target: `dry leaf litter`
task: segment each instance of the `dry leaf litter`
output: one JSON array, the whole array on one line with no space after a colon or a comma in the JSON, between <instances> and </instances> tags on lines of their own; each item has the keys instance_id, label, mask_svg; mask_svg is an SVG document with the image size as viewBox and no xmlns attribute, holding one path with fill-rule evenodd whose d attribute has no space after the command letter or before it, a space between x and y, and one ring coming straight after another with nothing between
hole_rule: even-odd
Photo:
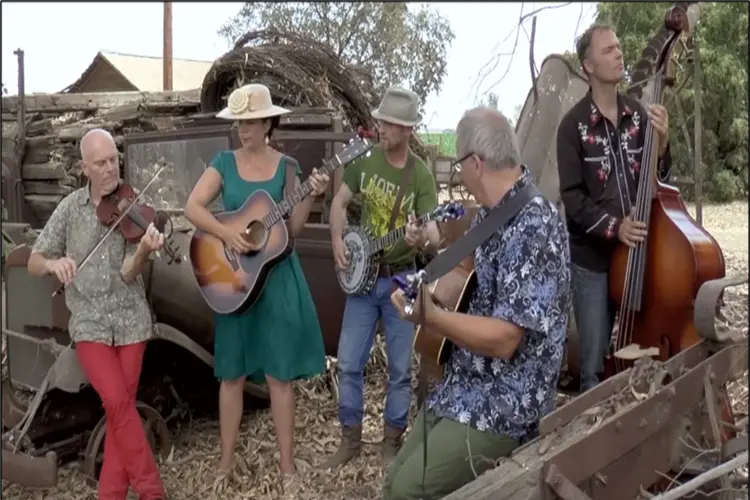
<instances>
[{"instance_id":1,"label":"dry leaf litter","mask_svg":"<svg viewBox=\"0 0 750 500\"><path fill-rule=\"evenodd\" d=\"M324 376L297 384L298 402L295 439L297 463L304 478L304 486L297 499L379 499L384 473L381 466L378 443L382 437L382 416L386 382L385 355L382 340L379 336L366 370L365 392L366 410L363 426L363 437L367 442L361 455L339 470L331 472L319 470L316 466L335 450L339 436L335 400ZM249 413L243 420L237 452L234 479L229 482L214 483L214 471L219 449L218 422L206 419L184 423L172 430L175 439L172 453L160 462L161 473L171 500L202 498L207 499L280 499L281 481L278 470L278 454L269 410ZM704 224L723 247L728 276L748 272L748 206L746 201L726 205L703 207ZM597 412L586 412L568 426L571 431L564 436L553 434L540 441L534 453L542 454L584 432L589 432L618 410L631 405L658 389L657 385L640 387L635 385L601 404ZM52 499L69 500L86 500L95 498L95 491L87 483L78 463L72 462L60 468L58 485L52 489L36 490L3 482L3 498L10 500ZM725 326L748 338L748 286L742 285L726 292L725 305L722 309ZM747 416L748 408L747 372L739 380L731 384L729 389L734 411L738 419ZM658 370L658 364L647 362L637 368L651 379ZM569 397L559 394L558 405L565 403ZM518 467L507 461L499 463L499 467ZM412 420L417 410L413 403L411 410Z\"/></svg>"}]
</instances>

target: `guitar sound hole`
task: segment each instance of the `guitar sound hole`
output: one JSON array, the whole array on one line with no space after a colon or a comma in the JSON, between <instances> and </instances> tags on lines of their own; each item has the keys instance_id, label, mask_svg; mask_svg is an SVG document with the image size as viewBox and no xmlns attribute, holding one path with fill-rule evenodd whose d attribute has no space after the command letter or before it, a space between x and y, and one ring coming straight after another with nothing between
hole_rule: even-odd
<instances>
[{"instance_id":1,"label":"guitar sound hole","mask_svg":"<svg viewBox=\"0 0 750 500\"><path fill-rule=\"evenodd\" d=\"M247 226L247 231L243 238L251 245L253 251L258 251L266 244L268 237L268 232L262 222L258 221L254 221Z\"/></svg>"}]
</instances>

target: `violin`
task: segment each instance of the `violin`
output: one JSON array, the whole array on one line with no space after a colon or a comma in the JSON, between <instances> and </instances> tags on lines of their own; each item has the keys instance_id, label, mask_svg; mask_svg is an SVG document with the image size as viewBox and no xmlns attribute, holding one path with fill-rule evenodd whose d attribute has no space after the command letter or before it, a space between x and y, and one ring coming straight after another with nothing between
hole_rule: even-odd
<instances>
[{"instance_id":1,"label":"violin","mask_svg":"<svg viewBox=\"0 0 750 500\"><path fill-rule=\"evenodd\" d=\"M153 207L137 201L138 196L132 186L126 183L120 183L116 190L102 198L96 210L97 219L104 225L110 227L118 221L120 222L116 227L125 239L132 243L138 243L144 235L149 225L153 223L155 227L160 233L165 235L164 251L168 258L168 264L175 262L179 264L184 260L177 249L173 248L173 243L170 238L172 231L172 221L164 211L156 211ZM165 233L168 224L169 232ZM125 212L125 217L120 218Z\"/></svg>"},{"instance_id":2,"label":"violin","mask_svg":"<svg viewBox=\"0 0 750 500\"><path fill-rule=\"evenodd\" d=\"M151 207L139 201L144 192L151 186L162 171L167 167L164 162L138 195L130 184L120 183L116 190L103 198L97 207L96 215L99 221L109 228L105 234L76 266L78 270L84 267L95 253L115 230L119 231L128 242L138 243L152 222L160 233L165 234L165 242L163 248L169 258L168 265L174 262L181 263L185 258L172 246L171 237L172 227L171 220L165 212L155 210ZM58 295L66 288L63 283L52 295L53 297ZM164 233L167 223L170 225L169 234Z\"/></svg>"}]
</instances>

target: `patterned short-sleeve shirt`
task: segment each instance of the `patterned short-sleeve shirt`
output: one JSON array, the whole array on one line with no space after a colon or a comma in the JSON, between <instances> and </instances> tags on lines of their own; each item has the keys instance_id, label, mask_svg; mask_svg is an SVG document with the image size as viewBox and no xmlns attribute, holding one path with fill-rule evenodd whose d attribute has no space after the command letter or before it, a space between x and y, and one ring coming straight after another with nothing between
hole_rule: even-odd
<instances>
[{"instance_id":1,"label":"patterned short-sleeve shirt","mask_svg":"<svg viewBox=\"0 0 750 500\"><path fill-rule=\"evenodd\" d=\"M65 288L66 304L71 313L69 332L72 340L76 342L85 341L98 342L116 346L132 344L150 339L152 335L152 318L141 276L129 284L124 282L121 273L121 267L126 256L135 252L137 245L127 242L118 231L113 231L84 267L79 269L73 282ZM33 250L49 258L71 257L79 265L88 253L106 233L108 228L99 221L87 187L75 191L60 202L35 242Z\"/></svg>"},{"instance_id":2,"label":"patterned short-sleeve shirt","mask_svg":"<svg viewBox=\"0 0 750 500\"><path fill-rule=\"evenodd\" d=\"M566 227L556 207L540 195L533 199L511 220L475 251L474 260L477 284L470 301L468 314L502 319L523 328L525 332L517 350L509 360L486 357L453 345L443 378L427 398L427 405L436 415L467 424L478 430L522 440L534 433L541 418L553 409L556 388L562 361L570 306L570 260ZM499 203L503 203L517 194L519 189L532 181L525 166L524 173L511 190ZM487 216L488 211L482 208L472 223L472 228Z\"/></svg>"}]
</instances>

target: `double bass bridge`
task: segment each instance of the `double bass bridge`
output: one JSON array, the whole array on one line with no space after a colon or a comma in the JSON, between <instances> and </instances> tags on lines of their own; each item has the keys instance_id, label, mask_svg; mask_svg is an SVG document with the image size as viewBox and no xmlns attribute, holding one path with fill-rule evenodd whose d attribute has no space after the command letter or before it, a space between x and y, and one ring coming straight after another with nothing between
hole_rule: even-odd
<instances>
[{"instance_id":1,"label":"double bass bridge","mask_svg":"<svg viewBox=\"0 0 750 500\"><path fill-rule=\"evenodd\" d=\"M614 357L622 360L633 361L645 357L649 357L656 358L660 356L660 350L658 347L642 348L638 343L632 343L616 351L613 355Z\"/></svg>"}]
</instances>

